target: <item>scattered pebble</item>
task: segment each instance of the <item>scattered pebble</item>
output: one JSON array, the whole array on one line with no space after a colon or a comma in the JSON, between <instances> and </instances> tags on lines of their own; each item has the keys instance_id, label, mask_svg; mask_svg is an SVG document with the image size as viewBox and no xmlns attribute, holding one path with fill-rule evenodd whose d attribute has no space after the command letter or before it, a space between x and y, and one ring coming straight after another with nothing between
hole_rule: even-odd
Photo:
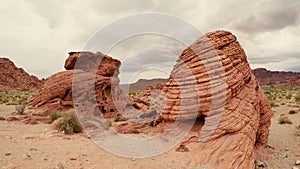
<instances>
[{"instance_id":1,"label":"scattered pebble","mask_svg":"<svg viewBox=\"0 0 300 169\"><path fill-rule=\"evenodd\" d=\"M11 154L12 153L8 152L3 155L7 156L10 156Z\"/></svg>"},{"instance_id":2,"label":"scattered pebble","mask_svg":"<svg viewBox=\"0 0 300 169\"><path fill-rule=\"evenodd\" d=\"M23 154L23 159L31 159L31 156L28 154Z\"/></svg>"},{"instance_id":3,"label":"scattered pebble","mask_svg":"<svg viewBox=\"0 0 300 169\"><path fill-rule=\"evenodd\" d=\"M258 167L262 167L262 168L266 167L266 164L264 162L258 161L257 164Z\"/></svg>"},{"instance_id":4,"label":"scattered pebble","mask_svg":"<svg viewBox=\"0 0 300 169\"><path fill-rule=\"evenodd\" d=\"M33 151L37 151L37 149L35 148L31 148L28 150Z\"/></svg>"},{"instance_id":5,"label":"scattered pebble","mask_svg":"<svg viewBox=\"0 0 300 169\"><path fill-rule=\"evenodd\" d=\"M293 169L300 169L298 167L294 166L293 165Z\"/></svg>"},{"instance_id":6,"label":"scattered pebble","mask_svg":"<svg viewBox=\"0 0 300 169\"><path fill-rule=\"evenodd\" d=\"M77 160L77 159L73 157L71 158L69 159L71 160Z\"/></svg>"},{"instance_id":7,"label":"scattered pebble","mask_svg":"<svg viewBox=\"0 0 300 169\"><path fill-rule=\"evenodd\" d=\"M2 121L7 120L3 117L0 117L0 121Z\"/></svg>"},{"instance_id":8,"label":"scattered pebble","mask_svg":"<svg viewBox=\"0 0 300 169\"><path fill-rule=\"evenodd\" d=\"M18 121L19 119L13 116L11 117L9 117L5 120L9 122L14 121Z\"/></svg>"},{"instance_id":9,"label":"scattered pebble","mask_svg":"<svg viewBox=\"0 0 300 169\"><path fill-rule=\"evenodd\" d=\"M296 160L295 165L300 165L300 160Z\"/></svg>"}]
</instances>

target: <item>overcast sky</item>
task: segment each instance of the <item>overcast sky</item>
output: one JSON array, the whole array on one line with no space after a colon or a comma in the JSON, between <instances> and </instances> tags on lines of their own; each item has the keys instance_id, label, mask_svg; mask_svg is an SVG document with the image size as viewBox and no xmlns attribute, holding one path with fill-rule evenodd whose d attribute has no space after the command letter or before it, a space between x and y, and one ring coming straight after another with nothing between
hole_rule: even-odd
<instances>
[{"instance_id":1,"label":"overcast sky","mask_svg":"<svg viewBox=\"0 0 300 169\"><path fill-rule=\"evenodd\" d=\"M46 78L52 74L63 70L64 62L70 51L79 51L83 48L87 41L95 32L113 21L123 17L142 12L161 12L171 14L179 17L192 24L202 32L204 33L220 29L225 29L230 31L235 34L246 52L252 68L263 67L273 70L285 70L300 71L300 0L228 0L224 1L216 0L126 0L119 1L113 0L108 1L100 0L67 0L63 1L59 0L10 0L0 2L0 9L1 13L0 18L1 23L0 30L0 56L9 58L19 67L23 68L29 73L37 76L40 78ZM177 57L172 54L165 51L161 52L165 57L163 60L157 59L146 54L143 51L139 52L144 59L138 58L136 53L125 53L115 50L116 57L127 63L121 70L136 72L136 67L150 63L161 66L156 67L155 71L164 70L157 76L163 76L171 69ZM154 56L157 51L149 51ZM129 59L122 60L126 54ZM131 48L128 42L125 48ZM141 40L140 45L144 45ZM142 67L143 70L148 67Z\"/></svg>"}]
</instances>

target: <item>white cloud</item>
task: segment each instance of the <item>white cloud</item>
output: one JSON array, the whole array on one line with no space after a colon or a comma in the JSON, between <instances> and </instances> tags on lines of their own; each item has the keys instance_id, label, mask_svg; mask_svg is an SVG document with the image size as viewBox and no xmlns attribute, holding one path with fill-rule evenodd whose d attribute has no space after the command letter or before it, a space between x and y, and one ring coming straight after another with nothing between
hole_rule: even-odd
<instances>
[{"instance_id":1,"label":"white cloud","mask_svg":"<svg viewBox=\"0 0 300 169\"><path fill-rule=\"evenodd\" d=\"M243 0L239 1L233 0L224 1L210 0L181 0L177 1L169 0L152 0L147 1L131 0L119 1L89 0L85 1L75 0L58 1L58 0L49 1L27 0L0 1L1 20L0 33L0 56L8 57L31 74L41 77L47 77L56 72L63 70L63 65L69 51L76 51L82 49L85 43L92 34L102 27L119 18L140 12L163 12L178 16L197 27L201 31L206 32L218 29L227 29L236 34L243 47L246 51L252 67L266 67L270 69L283 70L300 70L299 56L300 52L298 45L300 42L300 22L298 9L300 8L299 1L295 0L286 1L284 0L249 1Z\"/></svg>"}]
</instances>

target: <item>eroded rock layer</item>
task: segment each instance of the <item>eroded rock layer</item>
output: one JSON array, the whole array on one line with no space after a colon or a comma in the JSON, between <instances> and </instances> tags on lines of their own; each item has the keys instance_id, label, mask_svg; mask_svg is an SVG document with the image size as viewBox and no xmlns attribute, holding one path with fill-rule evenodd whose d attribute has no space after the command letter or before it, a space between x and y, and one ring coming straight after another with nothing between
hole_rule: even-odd
<instances>
[{"instance_id":1,"label":"eroded rock layer","mask_svg":"<svg viewBox=\"0 0 300 169\"><path fill-rule=\"evenodd\" d=\"M41 88L38 94L34 96L29 104L30 107L37 108L42 110L42 114L46 115L54 111L61 111L74 107L73 98L74 91L72 91L73 87L72 85L76 85L79 91L75 97L85 97L81 100L92 99L95 101L89 100L95 108L99 108L103 114L104 117L113 117L118 112L112 100L111 87L113 82L117 86L119 82L118 76L119 72L120 61L114 59L99 52L95 53L87 52L71 52L65 64L66 71L59 72L47 78L44 84ZM84 86L81 89L80 86Z\"/></svg>"},{"instance_id":2,"label":"eroded rock layer","mask_svg":"<svg viewBox=\"0 0 300 169\"><path fill-rule=\"evenodd\" d=\"M43 82L36 77L35 76L31 76L21 68L17 68L14 64L13 62L6 58L0 58L0 91L17 90L28 90L37 89L41 86Z\"/></svg>"},{"instance_id":3,"label":"eroded rock layer","mask_svg":"<svg viewBox=\"0 0 300 169\"><path fill-rule=\"evenodd\" d=\"M263 150L267 143L269 134L268 129L270 125L271 110L267 100L258 82L252 73L244 51L234 35L226 31L217 31L209 33L202 37L189 47L183 51L176 63L170 77L162 90L165 93L166 101L160 105L165 107L160 114L160 118L166 121L183 120L188 120L198 117L204 117L205 121L204 125L200 131L191 132L190 136L180 146L190 151L182 154L182 158L190 160L189 163L202 164L208 164L214 168L254 168L254 150ZM194 158L183 158L189 156Z\"/></svg>"}]
</instances>

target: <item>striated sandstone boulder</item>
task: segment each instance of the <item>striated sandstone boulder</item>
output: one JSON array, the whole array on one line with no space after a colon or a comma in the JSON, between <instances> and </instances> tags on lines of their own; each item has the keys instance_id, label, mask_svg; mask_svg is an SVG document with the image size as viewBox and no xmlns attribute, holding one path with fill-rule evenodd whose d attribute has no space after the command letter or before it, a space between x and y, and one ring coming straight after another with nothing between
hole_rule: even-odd
<instances>
[{"instance_id":1,"label":"striated sandstone boulder","mask_svg":"<svg viewBox=\"0 0 300 169\"><path fill-rule=\"evenodd\" d=\"M37 78L38 77L32 76L31 76L21 68L17 68L14 64L13 62L6 58L0 58L0 91L15 90L28 90L37 89L42 85L42 81Z\"/></svg>"},{"instance_id":2,"label":"striated sandstone boulder","mask_svg":"<svg viewBox=\"0 0 300 169\"><path fill-rule=\"evenodd\" d=\"M191 164L207 164L213 168L254 168L255 152L263 152L268 140L270 121L272 115L270 107L266 98L257 80L251 72L245 53L234 35L226 31L218 31L209 33L202 37L189 47L183 51L163 89L166 99L157 107L164 107L161 111L158 120L169 121L180 120L184 121L196 118L204 119L204 122L200 124L200 129L192 131L187 139L183 141L177 150L184 150L189 152L179 153L177 159L182 159L182 163Z\"/></svg>"},{"instance_id":3,"label":"striated sandstone boulder","mask_svg":"<svg viewBox=\"0 0 300 169\"><path fill-rule=\"evenodd\" d=\"M37 108L41 110L44 115L48 115L50 112L57 111L63 111L72 108L74 105L72 96L77 97L82 97L82 100L89 99L95 99L91 102L94 109L99 108L105 117L112 117L118 113L118 112L112 100L112 82L116 88L119 82L118 76L120 61L114 59L99 52L95 53L87 52L71 52L69 57L66 61L65 66L67 70L55 74L46 79L38 94L33 97L29 104L30 108ZM78 91L75 96L72 90L72 85L77 87ZM90 88L80 87L84 84L90 86ZM75 63L80 59L80 64L75 67ZM120 92L117 87L114 91ZM95 90L90 90L91 88L95 88ZM74 76L75 72L77 76Z\"/></svg>"}]
</instances>

